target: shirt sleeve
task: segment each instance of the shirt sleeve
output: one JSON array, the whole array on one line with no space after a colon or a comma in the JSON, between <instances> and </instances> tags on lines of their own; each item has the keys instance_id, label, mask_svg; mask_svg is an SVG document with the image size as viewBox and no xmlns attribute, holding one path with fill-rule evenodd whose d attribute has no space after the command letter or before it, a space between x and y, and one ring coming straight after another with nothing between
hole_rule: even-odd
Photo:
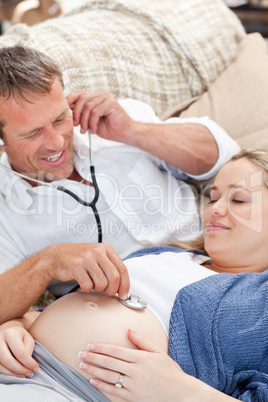
<instances>
[{"instance_id":1,"label":"shirt sleeve","mask_svg":"<svg viewBox=\"0 0 268 402\"><path fill-rule=\"evenodd\" d=\"M201 175L195 175L187 174L187 176L197 180L206 180L211 178L215 176L222 166L234 155L240 151L240 148L236 141L235 141L229 136L225 130L207 116L197 118L186 118L188 119L173 118L166 121L165 123L182 123L196 123L204 125L210 131L214 138L216 142L218 147L219 155L218 159L215 165L207 172Z\"/></svg>"},{"instance_id":2,"label":"shirt sleeve","mask_svg":"<svg viewBox=\"0 0 268 402\"><path fill-rule=\"evenodd\" d=\"M21 240L16 232L9 223L7 217L1 214L0 221L0 253L1 257L0 268L0 274L15 266L25 259L25 253L23 253L24 248Z\"/></svg>"},{"instance_id":3,"label":"shirt sleeve","mask_svg":"<svg viewBox=\"0 0 268 402\"><path fill-rule=\"evenodd\" d=\"M156 157L154 159L156 164L161 168L170 172L179 179L185 180L189 178L192 178L196 180L207 180L215 176L222 166L235 154L239 152L240 148L238 144L229 136L225 130L207 116L196 118L195 117L189 118L178 118L174 117L164 121L160 120L149 105L141 101L130 99L119 100L120 104L133 120L144 123L159 124L179 124L192 123L204 125L212 134L218 146L219 156L215 165L206 173L199 175L192 175L177 168Z\"/></svg>"}]
</instances>

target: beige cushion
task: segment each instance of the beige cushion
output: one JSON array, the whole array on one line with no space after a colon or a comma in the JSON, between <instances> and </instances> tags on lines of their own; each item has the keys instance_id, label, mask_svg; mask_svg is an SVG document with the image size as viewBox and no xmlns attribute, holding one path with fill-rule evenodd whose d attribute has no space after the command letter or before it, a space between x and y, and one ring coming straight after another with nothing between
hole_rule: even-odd
<instances>
[{"instance_id":1,"label":"beige cushion","mask_svg":"<svg viewBox=\"0 0 268 402\"><path fill-rule=\"evenodd\" d=\"M249 34L241 41L236 58L231 64L210 87L208 91L199 96L175 106L162 114L161 118L164 119L172 115L183 117L193 116L197 117L207 115L221 126L243 147L268 147L268 61L267 44L260 34L259 33Z\"/></svg>"},{"instance_id":2,"label":"beige cushion","mask_svg":"<svg viewBox=\"0 0 268 402\"><path fill-rule=\"evenodd\" d=\"M194 96L202 94L231 62L236 53L239 43L247 34L236 16L222 0L144 0L90 0L58 18L53 18L30 27L25 24L15 24L5 34L0 36L0 47L18 44L30 46L43 52L55 60L63 71L66 95L80 90L97 91L110 90L117 98L134 98L148 103L158 115L174 104Z\"/></svg>"}]
</instances>

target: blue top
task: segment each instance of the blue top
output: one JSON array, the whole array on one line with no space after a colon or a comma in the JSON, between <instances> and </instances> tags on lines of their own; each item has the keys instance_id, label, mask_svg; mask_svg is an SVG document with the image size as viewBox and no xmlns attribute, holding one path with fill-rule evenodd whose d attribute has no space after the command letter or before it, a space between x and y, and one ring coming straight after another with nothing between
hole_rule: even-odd
<instances>
[{"instance_id":1,"label":"blue top","mask_svg":"<svg viewBox=\"0 0 268 402\"><path fill-rule=\"evenodd\" d=\"M185 287L178 292L171 315L169 334L169 355L179 364L183 371L201 380L216 389L239 400L245 401L268 402L268 269L262 273L221 274L208 277ZM159 254L166 251L180 252L185 251L175 247L158 246L141 249L131 254L128 258L142 256L148 254ZM195 252L202 253L198 250L186 250Z\"/></svg>"},{"instance_id":2,"label":"blue top","mask_svg":"<svg viewBox=\"0 0 268 402\"><path fill-rule=\"evenodd\" d=\"M160 254L164 252L172 252L176 253L187 252L193 252L197 254L203 254L204 256L204 253L197 249L183 249L178 247L172 246L153 246L149 247L146 247L138 250L134 252L127 256L124 260L131 258L140 257L144 256L145 255L152 254L156 255Z\"/></svg>"},{"instance_id":3,"label":"blue top","mask_svg":"<svg viewBox=\"0 0 268 402\"><path fill-rule=\"evenodd\" d=\"M268 270L262 273L221 274L209 277L185 287L178 292L171 315L170 328L169 355L181 366L182 370L230 396L243 401L255 401L261 402L268 401Z\"/></svg>"}]
</instances>

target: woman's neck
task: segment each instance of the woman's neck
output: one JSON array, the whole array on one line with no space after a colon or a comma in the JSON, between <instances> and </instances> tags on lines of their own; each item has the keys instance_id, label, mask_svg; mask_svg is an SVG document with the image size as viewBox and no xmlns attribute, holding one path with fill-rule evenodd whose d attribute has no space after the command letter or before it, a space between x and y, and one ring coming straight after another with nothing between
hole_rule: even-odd
<instances>
[{"instance_id":1,"label":"woman's neck","mask_svg":"<svg viewBox=\"0 0 268 402\"><path fill-rule=\"evenodd\" d=\"M218 273L226 273L230 274L249 273L260 273L266 270L268 267L249 265L251 266L227 266L229 267L218 265L212 261L211 260L211 264L207 262L203 264L202 265L211 270Z\"/></svg>"}]
</instances>

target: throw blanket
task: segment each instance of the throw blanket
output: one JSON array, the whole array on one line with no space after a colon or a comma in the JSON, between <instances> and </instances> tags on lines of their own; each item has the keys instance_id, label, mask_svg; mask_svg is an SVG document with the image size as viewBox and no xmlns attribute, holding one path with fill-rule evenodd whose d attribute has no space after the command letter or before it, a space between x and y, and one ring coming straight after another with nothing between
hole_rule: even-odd
<instances>
[{"instance_id":1,"label":"throw blanket","mask_svg":"<svg viewBox=\"0 0 268 402\"><path fill-rule=\"evenodd\" d=\"M238 44L246 35L242 25L232 11L220 0L94 0L85 2L82 6L59 18L49 20L31 27L19 24L0 37L0 47L21 44L33 47L47 54L57 61L64 73L66 94L80 90L98 91L107 90L122 98L130 97L144 101L151 105L158 115L176 103L203 93L208 87L231 62L236 53Z\"/></svg>"},{"instance_id":2,"label":"throw blanket","mask_svg":"<svg viewBox=\"0 0 268 402\"><path fill-rule=\"evenodd\" d=\"M173 309L170 322L170 335L169 354L181 367L184 371L223 392L240 400L261 402L268 401L268 269L263 273L256 273L232 275L226 274L212 276L183 288L178 294Z\"/></svg>"}]
</instances>

